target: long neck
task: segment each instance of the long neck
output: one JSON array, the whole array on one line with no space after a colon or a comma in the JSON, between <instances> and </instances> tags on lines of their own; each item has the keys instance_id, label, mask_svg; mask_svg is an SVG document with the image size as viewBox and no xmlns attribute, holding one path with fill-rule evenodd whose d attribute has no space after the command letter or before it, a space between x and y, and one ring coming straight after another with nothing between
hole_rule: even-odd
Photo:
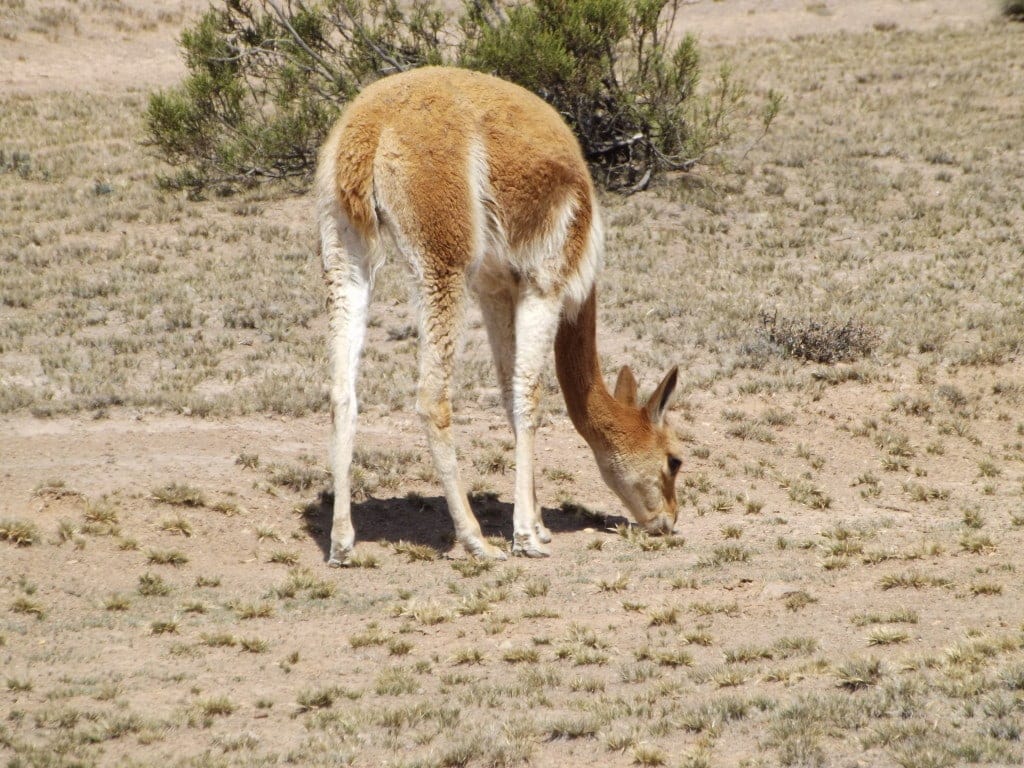
<instances>
[{"instance_id":1,"label":"long neck","mask_svg":"<svg viewBox=\"0 0 1024 768\"><path fill-rule=\"evenodd\" d=\"M556 371L569 415L576 429L592 447L604 441L609 420L617 403L608 391L602 378L599 358L596 346L596 289L592 289L575 319L562 318L556 335L555 346Z\"/></svg>"}]
</instances>

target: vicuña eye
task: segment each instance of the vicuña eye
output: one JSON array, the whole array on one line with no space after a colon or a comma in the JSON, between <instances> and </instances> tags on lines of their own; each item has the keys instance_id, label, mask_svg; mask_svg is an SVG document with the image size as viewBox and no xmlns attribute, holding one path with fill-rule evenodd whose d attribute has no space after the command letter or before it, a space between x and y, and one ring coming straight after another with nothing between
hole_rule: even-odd
<instances>
[{"instance_id":1,"label":"vicu\u00f1a eye","mask_svg":"<svg viewBox=\"0 0 1024 768\"><path fill-rule=\"evenodd\" d=\"M672 456L668 456L668 465L670 474L674 476L679 470L681 466L682 462L678 457Z\"/></svg>"}]
</instances>

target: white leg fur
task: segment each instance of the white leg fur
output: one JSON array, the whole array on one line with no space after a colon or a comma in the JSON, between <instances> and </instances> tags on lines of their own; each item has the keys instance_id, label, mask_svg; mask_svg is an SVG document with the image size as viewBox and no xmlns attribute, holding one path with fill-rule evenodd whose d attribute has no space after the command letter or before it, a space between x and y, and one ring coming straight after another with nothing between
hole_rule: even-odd
<instances>
[{"instance_id":1,"label":"white leg fur","mask_svg":"<svg viewBox=\"0 0 1024 768\"><path fill-rule=\"evenodd\" d=\"M333 476L334 504L329 565L336 567L346 564L354 544L354 531L351 519L351 500L350 475L358 407L355 385L359 361L364 340L374 267L372 260L372 248L356 235L342 214L321 215L321 246L326 280L328 285L331 380L330 398L333 418L330 448Z\"/></svg>"},{"instance_id":2,"label":"white leg fur","mask_svg":"<svg viewBox=\"0 0 1024 768\"><path fill-rule=\"evenodd\" d=\"M560 296L544 296L528 286L522 291L516 308L515 325L515 360L512 381L513 423L516 439L515 457L516 463L513 526L513 553L533 557L543 557L549 554L542 542L550 541L550 535L542 523L535 492L534 465L534 445L539 412L540 378L559 320L562 302Z\"/></svg>"},{"instance_id":3,"label":"white leg fur","mask_svg":"<svg viewBox=\"0 0 1024 768\"><path fill-rule=\"evenodd\" d=\"M515 421L513 415L513 400L512 381L516 347L515 322L517 295L511 291L502 291L481 296L479 301L493 357L504 410L511 429L515 432Z\"/></svg>"}]
</instances>

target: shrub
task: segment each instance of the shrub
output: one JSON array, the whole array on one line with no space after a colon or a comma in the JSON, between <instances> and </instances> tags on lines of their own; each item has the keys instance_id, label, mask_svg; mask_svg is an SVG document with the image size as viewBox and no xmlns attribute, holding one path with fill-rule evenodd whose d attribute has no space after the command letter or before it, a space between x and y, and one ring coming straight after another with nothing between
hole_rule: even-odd
<instances>
[{"instance_id":1,"label":"shrub","mask_svg":"<svg viewBox=\"0 0 1024 768\"><path fill-rule=\"evenodd\" d=\"M777 313L770 314L761 312L762 330L767 340L785 354L805 360L821 363L829 363L854 360L871 352L878 343L878 335L872 328L852 320L841 323L832 321L800 320L789 318L779 318Z\"/></svg>"},{"instance_id":2,"label":"shrub","mask_svg":"<svg viewBox=\"0 0 1024 768\"><path fill-rule=\"evenodd\" d=\"M625 191L643 188L657 172L687 168L709 159L713 150L731 138L734 112L744 100L743 91L724 68L708 98L696 97L701 65L694 37L670 45L667 38L682 0L556 0L468 2L456 25L437 0L416 0L408 10L396 0L328 0L314 5L263 0L219 0L179 40L189 74L180 86L151 95L145 117L147 141L177 170L162 182L198 194L208 189L227 191L267 179L284 179L300 186L309 181L319 148L343 103L376 78L427 64L451 64L491 72L519 83L542 96L564 116L576 132L599 183ZM782 102L770 93L762 124L766 131Z\"/></svg>"},{"instance_id":3,"label":"shrub","mask_svg":"<svg viewBox=\"0 0 1024 768\"><path fill-rule=\"evenodd\" d=\"M1000 8L1002 15L1010 19L1018 21L1024 21L1024 0L1000 0Z\"/></svg>"}]
</instances>

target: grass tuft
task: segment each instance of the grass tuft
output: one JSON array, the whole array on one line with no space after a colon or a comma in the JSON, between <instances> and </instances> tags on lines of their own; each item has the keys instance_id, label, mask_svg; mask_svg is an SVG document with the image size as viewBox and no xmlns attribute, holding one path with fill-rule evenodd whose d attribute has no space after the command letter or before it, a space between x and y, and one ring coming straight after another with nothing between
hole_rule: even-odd
<instances>
[{"instance_id":1,"label":"grass tuft","mask_svg":"<svg viewBox=\"0 0 1024 768\"><path fill-rule=\"evenodd\" d=\"M417 544L401 540L392 545L396 554L407 556L409 562L429 562L437 560L439 556L439 552L429 545Z\"/></svg>"},{"instance_id":2,"label":"grass tuft","mask_svg":"<svg viewBox=\"0 0 1024 768\"><path fill-rule=\"evenodd\" d=\"M172 589L160 576L155 574L145 573L139 577L138 593L143 596L165 596L171 593Z\"/></svg>"},{"instance_id":3,"label":"grass tuft","mask_svg":"<svg viewBox=\"0 0 1024 768\"><path fill-rule=\"evenodd\" d=\"M38 530L34 524L25 521L9 519L0 520L0 541L6 541L20 547L27 547L39 541L40 535Z\"/></svg>"},{"instance_id":4,"label":"grass tuft","mask_svg":"<svg viewBox=\"0 0 1024 768\"><path fill-rule=\"evenodd\" d=\"M189 507L204 507L206 503L205 497L201 490L187 484L173 482L164 486L151 490L152 496L155 500L169 505Z\"/></svg>"},{"instance_id":5,"label":"grass tuft","mask_svg":"<svg viewBox=\"0 0 1024 768\"><path fill-rule=\"evenodd\" d=\"M835 668L835 673L840 687L853 691L876 685L881 679L884 673L881 662L878 658L862 658L845 661Z\"/></svg>"},{"instance_id":6,"label":"grass tuft","mask_svg":"<svg viewBox=\"0 0 1024 768\"><path fill-rule=\"evenodd\" d=\"M177 550L150 550L147 556L147 563L157 565L166 565L179 566L188 562L188 557Z\"/></svg>"}]
</instances>

